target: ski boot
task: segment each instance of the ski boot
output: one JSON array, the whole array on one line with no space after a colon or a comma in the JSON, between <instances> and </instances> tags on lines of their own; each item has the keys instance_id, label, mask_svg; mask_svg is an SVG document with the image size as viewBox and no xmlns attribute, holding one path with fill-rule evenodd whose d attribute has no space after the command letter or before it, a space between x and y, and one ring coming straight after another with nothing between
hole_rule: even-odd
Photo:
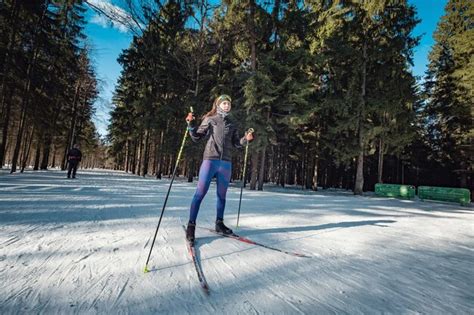
<instances>
[{"instance_id":1,"label":"ski boot","mask_svg":"<svg viewBox=\"0 0 474 315\"><path fill-rule=\"evenodd\" d=\"M187 240L190 244L192 246L194 245L195 237L195 229L196 225L195 222L188 222L187 228L186 231L186 238Z\"/></svg>"},{"instance_id":2,"label":"ski boot","mask_svg":"<svg viewBox=\"0 0 474 315\"><path fill-rule=\"evenodd\" d=\"M217 219L216 221L215 228L216 232L222 234L228 235L232 235L233 233L233 231L231 229L224 225L223 220L221 219Z\"/></svg>"}]
</instances>

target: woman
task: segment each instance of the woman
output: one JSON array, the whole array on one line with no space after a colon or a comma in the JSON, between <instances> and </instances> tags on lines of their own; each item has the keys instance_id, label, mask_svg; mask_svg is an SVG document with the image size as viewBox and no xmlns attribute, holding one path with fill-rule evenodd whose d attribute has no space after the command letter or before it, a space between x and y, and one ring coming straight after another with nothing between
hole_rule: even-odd
<instances>
[{"instance_id":1,"label":"woman","mask_svg":"<svg viewBox=\"0 0 474 315\"><path fill-rule=\"evenodd\" d=\"M237 129L230 119L228 115L231 109L231 98L227 95L222 95L215 99L212 110L205 115L202 122L198 128L192 127L192 123L195 119L193 114L189 113L186 119L188 123L189 134L194 142L198 142L202 138L209 137L203 155L203 161L200 168L198 185L191 204L189 221L187 226L186 237L190 243L194 244L196 220L201 203L209 188L212 178L216 176L217 188L217 211L215 228L218 233L228 234L232 234L232 230L223 224L226 195L231 175L231 153L232 147L241 148L246 144L252 141L253 137L252 133L246 133L245 137L239 138Z\"/></svg>"}]
</instances>

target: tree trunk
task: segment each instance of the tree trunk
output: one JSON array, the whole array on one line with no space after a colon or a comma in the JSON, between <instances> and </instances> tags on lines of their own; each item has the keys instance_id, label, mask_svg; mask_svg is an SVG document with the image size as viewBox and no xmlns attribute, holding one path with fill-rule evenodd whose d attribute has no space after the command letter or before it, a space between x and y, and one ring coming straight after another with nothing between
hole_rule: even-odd
<instances>
[{"instance_id":1,"label":"tree trunk","mask_svg":"<svg viewBox=\"0 0 474 315\"><path fill-rule=\"evenodd\" d=\"M135 174L137 175L140 175L141 165L142 165L143 139L143 135L144 134L140 133L137 156L136 155L137 165L135 170Z\"/></svg>"},{"instance_id":2,"label":"tree trunk","mask_svg":"<svg viewBox=\"0 0 474 315\"><path fill-rule=\"evenodd\" d=\"M269 159L268 174L268 178L269 182L273 183L275 182L274 177L274 173L275 173L274 169L275 165L274 160L275 162L275 151L274 146L272 146L270 147L271 151L269 154Z\"/></svg>"},{"instance_id":3,"label":"tree trunk","mask_svg":"<svg viewBox=\"0 0 474 315\"><path fill-rule=\"evenodd\" d=\"M468 188L467 181L467 177L468 169L466 161L461 161L460 165L461 167L461 171L459 181L460 188Z\"/></svg>"},{"instance_id":4,"label":"tree trunk","mask_svg":"<svg viewBox=\"0 0 474 315\"><path fill-rule=\"evenodd\" d=\"M52 137L49 133L47 134L46 134L44 143L43 148L43 155L42 160L40 165L40 169L42 170L46 170L48 166L50 152L52 141Z\"/></svg>"},{"instance_id":5,"label":"tree trunk","mask_svg":"<svg viewBox=\"0 0 474 315\"><path fill-rule=\"evenodd\" d=\"M61 164L61 170L66 170L67 156L68 151L72 148L73 144L74 137L76 124L77 109L77 105L78 101L81 82L79 79L76 83L76 86L72 105L73 109L71 117L70 126L68 133L68 136L66 140L65 148Z\"/></svg>"},{"instance_id":6,"label":"tree trunk","mask_svg":"<svg viewBox=\"0 0 474 315\"><path fill-rule=\"evenodd\" d=\"M251 68L254 73L256 69L256 40L254 18L255 20L255 4L254 0L250 0L249 3L250 8L249 25L250 36L251 56Z\"/></svg>"},{"instance_id":7,"label":"tree trunk","mask_svg":"<svg viewBox=\"0 0 474 315\"><path fill-rule=\"evenodd\" d=\"M281 187L285 187L286 182L287 164L287 155L286 148L279 152L281 152L280 159L280 164L279 177L278 182Z\"/></svg>"},{"instance_id":8,"label":"tree trunk","mask_svg":"<svg viewBox=\"0 0 474 315\"><path fill-rule=\"evenodd\" d=\"M149 130L148 127L145 131L144 147L143 158L143 163L142 167L141 176L145 177L148 172L149 156Z\"/></svg>"},{"instance_id":9,"label":"tree trunk","mask_svg":"<svg viewBox=\"0 0 474 315\"><path fill-rule=\"evenodd\" d=\"M401 184L404 185L405 181L405 165L403 160L402 159L401 166Z\"/></svg>"},{"instance_id":10,"label":"tree trunk","mask_svg":"<svg viewBox=\"0 0 474 315\"><path fill-rule=\"evenodd\" d=\"M305 158L306 160L304 174L304 189L311 189L312 187L312 178L314 171L313 172L314 164L314 157L312 157L311 151L307 151L307 153L305 153Z\"/></svg>"},{"instance_id":11,"label":"tree trunk","mask_svg":"<svg viewBox=\"0 0 474 315\"><path fill-rule=\"evenodd\" d=\"M358 195L362 195L363 191L364 179L363 173L364 161L364 154L363 149L361 144L361 140L362 136L360 134L359 136L359 154L357 160L356 178L355 183L354 194Z\"/></svg>"},{"instance_id":12,"label":"tree trunk","mask_svg":"<svg viewBox=\"0 0 474 315\"><path fill-rule=\"evenodd\" d=\"M171 178L174 170L175 163L175 158L173 154L169 154L168 163L168 168L167 175L168 173L168 178ZM179 177L179 173L177 169L177 173L176 176Z\"/></svg>"},{"instance_id":13,"label":"tree trunk","mask_svg":"<svg viewBox=\"0 0 474 315\"><path fill-rule=\"evenodd\" d=\"M124 169L127 174L129 170L129 160L130 152L129 154L130 149L129 146L129 142L130 142L128 138L127 138L125 146L125 162Z\"/></svg>"},{"instance_id":14,"label":"tree trunk","mask_svg":"<svg viewBox=\"0 0 474 315\"><path fill-rule=\"evenodd\" d=\"M41 152L41 142L42 136L40 136L39 138L38 136L37 142L35 155L34 164L33 170L36 171L39 169L40 160Z\"/></svg>"},{"instance_id":15,"label":"tree trunk","mask_svg":"<svg viewBox=\"0 0 474 315\"><path fill-rule=\"evenodd\" d=\"M304 175L305 174L304 170L306 163L305 159L305 155L303 152L300 160L298 161L297 165L296 182L299 187L300 185L303 190L304 188L305 181L304 178L305 178Z\"/></svg>"},{"instance_id":16,"label":"tree trunk","mask_svg":"<svg viewBox=\"0 0 474 315\"><path fill-rule=\"evenodd\" d=\"M263 189L264 179L265 171L266 149L266 145L262 150L260 154L261 154L261 159L260 164L261 166L259 172L258 186L258 190L262 191Z\"/></svg>"},{"instance_id":17,"label":"tree trunk","mask_svg":"<svg viewBox=\"0 0 474 315\"><path fill-rule=\"evenodd\" d=\"M255 152L252 152L251 159L252 163L251 172L250 186L250 190L256 190L258 175L258 170L259 154L256 150Z\"/></svg>"},{"instance_id":18,"label":"tree trunk","mask_svg":"<svg viewBox=\"0 0 474 315\"><path fill-rule=\"evenodd\" d=\"M23 97L22 102L20 119L20 123L17 135L16 142L12 159L12 167L10 173L16 172L16 169L21 146L22 139L24 132L26 122L27 114L27 110L31 85L31 73L36 62L37 52L35 51L31 61L27 69L25 86L22 97Z\"/></svg>"},{"instance_id":19,"label":"tree trunk","mask_svg":"<svg viewBox=\"0 0 474 315\"><path fill-rule=\"evenodd\" d=\"M24 142L23 140L22 143L20 150L19 159L19 164L20 172L22 172L21 170L26 153L30 137L29 139L29 135L28 130L26 127L24 134L25 134L24 138Z\"/></svg>"},{"instance_id":20,"label":"tree trunk","mask_svg":"<svg viewBox=\"0 0 474 315\"><path fill-rule=\"evenodd\" d=\"M365 107L366 95L366 77L367 49L367 45L364 41L363 49L362 72L361 97L361 102L359 111L358 124L358 136L359 152L357 160L356 181L355 180L354 194L358 195L362 195L363 191L364 181L363 166L364 168L364 142L363 123Z\"/></svg>"},{"instance_id":21,"label":"tree trunk","mask_svg":"<svg viewBox=\"0 0 474 315\"><path fill-rule=\"evenodd\" d=\"M272 33L273 31L274 40L273 40L276 46L278 47L278 26L279 16L281 1L279 0L275 0L274 2L274 6L272 12Z\"/></svg>"},{"instance_id":22,"label":"tree trunk","mask_svg":"<svg viewBox=\"0 0 474 315\"><path fill-rule=\"evenodd\" d=\"M400 158L399 154L397 154L396 159L396 164L397 162L396 169L396 183L400 183Z\"/></svg>"},{"instance_id":23,"label":"tree trunk","mask_svg":"<svg viewBox=\"0 0 474 315\"><path fill-rule=\"evenodd\" d=\"M48 167L49 159L51 150L51 146L53 143L53 134L57 128L57 122L62 109L62 107L58 100L54 107L56 109L56 113L53 120L52 126L50 130L46 130L45 134L41 137L44 142L42 146L43 148L43 153L42 160L40 164L40 169L45 171ZM55 156L56 152L54 149L53 154L53 159L51 165L51 167L55 168L56 156Z\"/></svg>"},{"instance_id":24,"label":"tree trunk","mask_svg":"<svg viewBox=\"0 0 474 315\"><path fill-rule=\"evenodd\" d=\"M19 28L17 26L19 11L19 1L14 0L11 4L11 13L8 20L4 22L6 25L10 25L11 32L9 36L5 36L4 39L8 38L7 42L2 45L6 49L2 50L2 53L0 63L0 72L2 75L2 79L0 84L1 98L2 99L1 106L2 110L6 102L7 104L7 115L4 120L4 121L8 122L3 127L2 143L0 147L0 168L4 163L4 158L6 145L6 141L8 129L8 125L11 107L13 92L14 88L13 87L10 89L9 98L6 97L6 90L7 92L6 84L8 77L8 69L7 67L10 63L10 53L14 44L16 43L16 36L18 32Z\"/></svg>"},{"instance_id":25,"label":"tree trunk","mask_svg":"<svg viewBox=\"0 0 474 315\"><path fill-rule=\"evenodd\" d=\"M4 118L3 122L2 135L2 142L0 145L0 168L3 167L5 160L5 155L9 128L10 120L12 96L14 92L13 88L10 92L9 97L9 101L6 102L6 106Z\"/></svg>"},{"instance_id":26,"label":"tree trunk","mask_svg":"<svg viewBox=\"0 0 474 315\"><path fill-rule=\"evenodd\" d=\"M151 151L153 155L152 166L152 170L151 174L155 176L157 171L157 167L158 149L157 139L156 136L155 136L152 142L153 148Z\"/></svg>"},{"instance_id":27,"label":"tree trunk","mask_svg":"<svg viewBox=\"0 0 474 315\"><path fill-rule=\"evenodd\" d=\"M130 169L132 174L135 174L136 162L137 146L138 146L137 143L136 139L134 139L133 144L133 154L131 156L131 162Z\"/></svg>"},{"instance_id":28,"label":"tree trunk","mask_svg":"<svg viewBox=\"0 0 474 315\"><path fill-rule=\"evenodd\" d=\"M319 172L318 165L319 160L318 156L315 156L314 159L313 175L312 182L312 186L311 188L313 191L317 191L318 189L318 170Z\"/></svg>"},{"instance_id":29,"label":"tree trunk","mask_svg":"<svg viewBox=\"0 0 474 315\"><path fill-rule=\"evenodd\" d=\"M254 21L255 9L255 5L254 0L249 0L249 9L250 13L249 16L248 21L250 36L251 63L251 69L254 74L256 70L256 46ZM257 185L258 174L259 151L253 152L251 157L252 163L251 173L250 188L251 190L255 190Z\"/></svg>"},{"instance_id":30,"label":"tree trunk","mask_svg":"<svg viewBox=\"0 0 474 315\"><path fill-rule=\"evenodd\" d=\"M29 136L29 138L27 142L28 143L25 147L24 154L22 161L21 169L21 173L23 173L25 168L26 168L29 157L30 152L33 138L35 128L33 127Z\"/></svg>"},{"instance_id":31,"label":"tree trunk","mask_svg":"<svg viewBox=\"0 0 474 315\"><path fill-rule=\"evenodd\" d=\"M384 152L383 141L382 136L379 140L379 145L378 164L378 183L383 183L383 179L382 181L383 175L383 166Z\"/></svg>"},{"instance_id":32,"label":"tree trunk","mask_svg":"<svg viewBox=\"0 0 474 315\"><path fill-rule=\"evenodd\" d=\"M16 139L16 142L13 154L12 161L12 165L10 173L12 173L16 172L17 165L21 146L23 134L24 134L24 130L26 122L26 105L24 104L23 103L20 121Z\"/></svg>"},{"instance_id":33,"label":"tree trunk","mask_svg":"<svg viewBox=\"0 0 474 315\"><path fill-rule=\"evenodd\" d=\"M18 157L21 143L26 121L27 111L31 95L30 96L31 84L32 78L35 66L38 58L40 45L34 40L32 50L31 60L29 60L25 76L25 86L22 92L22 118L20 124L19 132L17 136L17 141L16 143L12 160L12 166L11 173L15 172L18 161ZM36 38L41 29L42 23L46 15L48 9L45 5L41 16L37 23L38 27L34 30L33 38L37 39Z\"/></svg>"},{"instance_id":34,"label":"tree trunk","mask_svg":"<svg viewBox=\"0 0 474 315\"><path fill-rule=\"evenodd\" d=\"M2 46L6 48L2 51L3 53L0 58L0 73L5 74L2 78L2 82L0 86L2 91L4 87L6 79L6 73L7 69L6 68L9 63L9 54L11 51L13 46L16 42L16 36L18 32L19 28L16 26L19 21L18 17L20 12L19 1L13 0L11 4L11 13L6 21L4 21L5 25L10 25L10 31L8 35L1 39L7 39L7 42L4 41ZM2 1L3 5L6 3Z\"/></svg>"},{"instance_id":35,"label":"tree trunk","mask_svg":"<svg viewBox=\"0 0 474 315\"><path fill-rule=\"evenodd\" d=\"M51 168L55 168L56 167L55 162L56 164L57 150L58 149L56 145L56 144L53 143L51 144L53 149L52 152L52 157ZM49 153L48 154L46 157L46 168L48 165L47 163L49 158ZM49 149L48 148L48 153L49 151Z\"/></svg>"}]
</instances>

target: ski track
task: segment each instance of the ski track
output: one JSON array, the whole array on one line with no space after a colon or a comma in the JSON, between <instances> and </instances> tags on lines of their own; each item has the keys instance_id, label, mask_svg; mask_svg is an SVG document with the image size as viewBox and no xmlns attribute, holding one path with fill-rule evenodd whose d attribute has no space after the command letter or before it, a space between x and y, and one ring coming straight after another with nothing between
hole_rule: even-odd
<instances>
[{"instance_id":1,"label":"ski track","mask_svg":"<svg viewBox=\"0 0 474 315\"><path fill-rule=\"evenodd\" d=\"M355 197L344 191L308 192L290 188L269 187L263 192L245 190L242 201L241 226L234 232L255 241L284 250L305 253L313 258L300 258L219 236L203 229L196 229L196 251L211 293L207 297L200 287L192 261L186 248L181 226L186 220L196 183L188 183L179 178L175 181L148 266L151 271L145 274L143 270L169 181L138 177L121 172L101 170L79 170L78 180L66 180L64 172L53 170L10 175L0 171L0 308L0 314L43 314L47 313L202 314L218 313L229 314L398 314L415 313L438 314L471 314L474 307L474 234L473 207L372 197ZM213 227L215 213L215 187L214 182L201 206L197 225ZM226 224L234 227L240 191L238 184L232 184L227 196Z\"/></svg>"}]
</instances>

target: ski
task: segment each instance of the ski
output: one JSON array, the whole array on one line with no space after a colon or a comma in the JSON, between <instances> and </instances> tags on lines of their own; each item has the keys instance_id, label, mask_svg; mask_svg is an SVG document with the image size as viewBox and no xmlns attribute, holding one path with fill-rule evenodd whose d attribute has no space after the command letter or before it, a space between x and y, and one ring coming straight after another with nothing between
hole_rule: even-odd
<instances>
[{"instance_id":1,"label":"ski","mask_svg":"<svg viewBox=\"0 0 474 315\"><path fill-rule=\"evenodd\" d=\"M307 258L311 258L311 256L305 255L300 253L287 251L277 248L273 247L260 243L254 241L248 238L239 235L234 233L232 234L224 234L220 233L213 229L202 227L202 228L220 236L231 238L235 240L249 244L258 246L283 253L293 256Z\"/></svg>"},{"instance_id":2,"label":"ski","mask_svg":"<svg viewBox=\"0 0 474 315\"><path fill-rule=\"evenodd\" d=\"M201 287L206 294L209 294L209 288L204 276L203 272L196 255L195 248L194 244L191 244L185 237L185 243L186 241L188 251L193 261L194 266L197 273L198 278ZM183 228L186 235L186 228L183 224Z\"/></svg>"}]
</instances>

